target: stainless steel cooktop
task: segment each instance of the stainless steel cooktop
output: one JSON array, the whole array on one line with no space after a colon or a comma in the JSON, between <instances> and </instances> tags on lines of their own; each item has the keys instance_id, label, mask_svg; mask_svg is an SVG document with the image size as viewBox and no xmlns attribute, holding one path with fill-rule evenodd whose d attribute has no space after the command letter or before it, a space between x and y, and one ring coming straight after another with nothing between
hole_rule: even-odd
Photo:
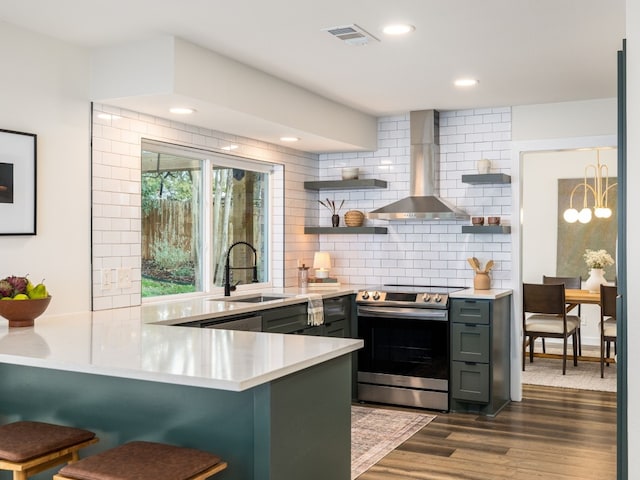
<instances>
[{"instance_id":1,"label":"stainless steel cooktop","mask_svg":"<svg viewBox=\"0 0 640 480\"><path fill-rule=\"evenodd\" d=\"M414 285L402 285L390 284L361 290L357 293L356 302L363 305L379 305L397 307L428 308L448 308L448 294L466 288L464 287Z\"/></svg>"}]
</instances>

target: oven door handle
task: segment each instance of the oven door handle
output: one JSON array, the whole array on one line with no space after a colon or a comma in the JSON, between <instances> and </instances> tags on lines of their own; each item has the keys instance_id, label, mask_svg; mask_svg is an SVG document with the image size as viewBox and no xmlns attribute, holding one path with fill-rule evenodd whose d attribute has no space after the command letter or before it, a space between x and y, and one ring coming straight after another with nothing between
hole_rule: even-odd
<instances>
[{"instance_id":1,"label":"oven door handle","mask_svg":"<svg viewBox=\"0 0 640 480\"><path fill-rule=\"evenodd\" d=\"M383 318L409 318L439 321L448 321L448 315L446 310L414 308L388 307L382 307L378 306L374 307L358 306L358 316L376 317Z\"/></svg>"}]
</instances>

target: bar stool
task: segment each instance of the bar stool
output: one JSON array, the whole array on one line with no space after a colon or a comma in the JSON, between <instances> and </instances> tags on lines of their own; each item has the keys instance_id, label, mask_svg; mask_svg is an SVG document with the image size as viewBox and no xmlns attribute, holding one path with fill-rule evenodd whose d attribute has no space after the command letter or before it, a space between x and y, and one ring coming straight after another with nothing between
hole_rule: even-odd
<instances>
[{"instance_id":1,"label":"bar stool","mask_svg":"<svg viewBox=\"0 0 640 480\"><path fill-rule=\"evenodd\" d=\"M13 480L25 480L40 472L64 463L78 462L78 450L99 441L93 432L77 428L32 421L19 421L0 426L0 470L13 471Z\"/></svg>"},{"instance_id":2,"label":"bar stool","mask_svg":"<svg viewBox=\"0 0 640 480\"><path fill-rule=\"evenodd\" d=\"M113 448L68 465L62 468L58 474L53 476L53 480L161 480L165 479L176 480L204 480L225 469L228 464L215 455L199 450L159 443L143 441L134 441Z\"/></svg>"}]
</instances>

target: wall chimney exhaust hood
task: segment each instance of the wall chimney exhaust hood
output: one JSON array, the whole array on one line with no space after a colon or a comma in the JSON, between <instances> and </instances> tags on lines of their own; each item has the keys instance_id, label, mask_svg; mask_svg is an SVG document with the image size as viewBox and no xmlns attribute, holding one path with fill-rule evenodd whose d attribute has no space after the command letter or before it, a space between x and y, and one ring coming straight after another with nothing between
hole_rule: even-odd
<instances>
[{"instance_id":1,"label":"wall chimney exhaust hood","mask_svg":"<svg viewBox=\"0 0 640 480\"><path fill-rule=\"evenodd\" d=\"M436 169L438 165L439 149L438 141L439 133L439 112L432 110L410 111L410 196L368 213L367 217L371 219L399 220L404 219L449 220L466 220L470 218L468 214L438 197L435 187L436 179Z\"/></svg>"}]
</instances>

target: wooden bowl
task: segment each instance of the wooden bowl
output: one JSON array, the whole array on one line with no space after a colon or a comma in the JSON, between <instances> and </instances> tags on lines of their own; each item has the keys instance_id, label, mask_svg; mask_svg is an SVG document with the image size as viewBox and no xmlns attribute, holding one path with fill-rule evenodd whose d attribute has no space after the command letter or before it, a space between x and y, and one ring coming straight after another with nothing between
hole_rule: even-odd
<instances>
[{"instance_id":1,"label":"wooden bowl","mask_svg":"<svg viewBox=\"0 0 640 480\"><path fill-rule=\"evenodd\" d=\"M356 210L348 210L344 216L345 224L350 227L359 227L363 225L364 219L365 217L363 212Z\"/></svg>"},{"instance_id":2,"label":"wooden bowl","mask_svg":"<svg viewBox=\"0 0 640 480\"><path fill-rule=\"evenodd\" d=\"M471 217L472 225L477 226L482 226L484 223L484 217Z\"/></svg>"},{"instance_id":3,"label":"wooden bowl","mask_svg":"<svg viewBox=\"0 0 640 480\"><path fill-rule=\"evenodd\" d=\"M487 220L489 225L500 225L500 217L494 216L496 217L488 217Z\"/></svg>"},{"instance_id":4,"label":"wooden bowl","mask_svg":"<svg viewBox=\"0 0 640 480\"><path fill-rule=\"evenodd\" d=\"M51 300L51 296L40 299L16 300L0 300L0 315L9 321L9 327L26 327L34 325L34 320L46 310Z\"/></svg>"}]
</instances>

